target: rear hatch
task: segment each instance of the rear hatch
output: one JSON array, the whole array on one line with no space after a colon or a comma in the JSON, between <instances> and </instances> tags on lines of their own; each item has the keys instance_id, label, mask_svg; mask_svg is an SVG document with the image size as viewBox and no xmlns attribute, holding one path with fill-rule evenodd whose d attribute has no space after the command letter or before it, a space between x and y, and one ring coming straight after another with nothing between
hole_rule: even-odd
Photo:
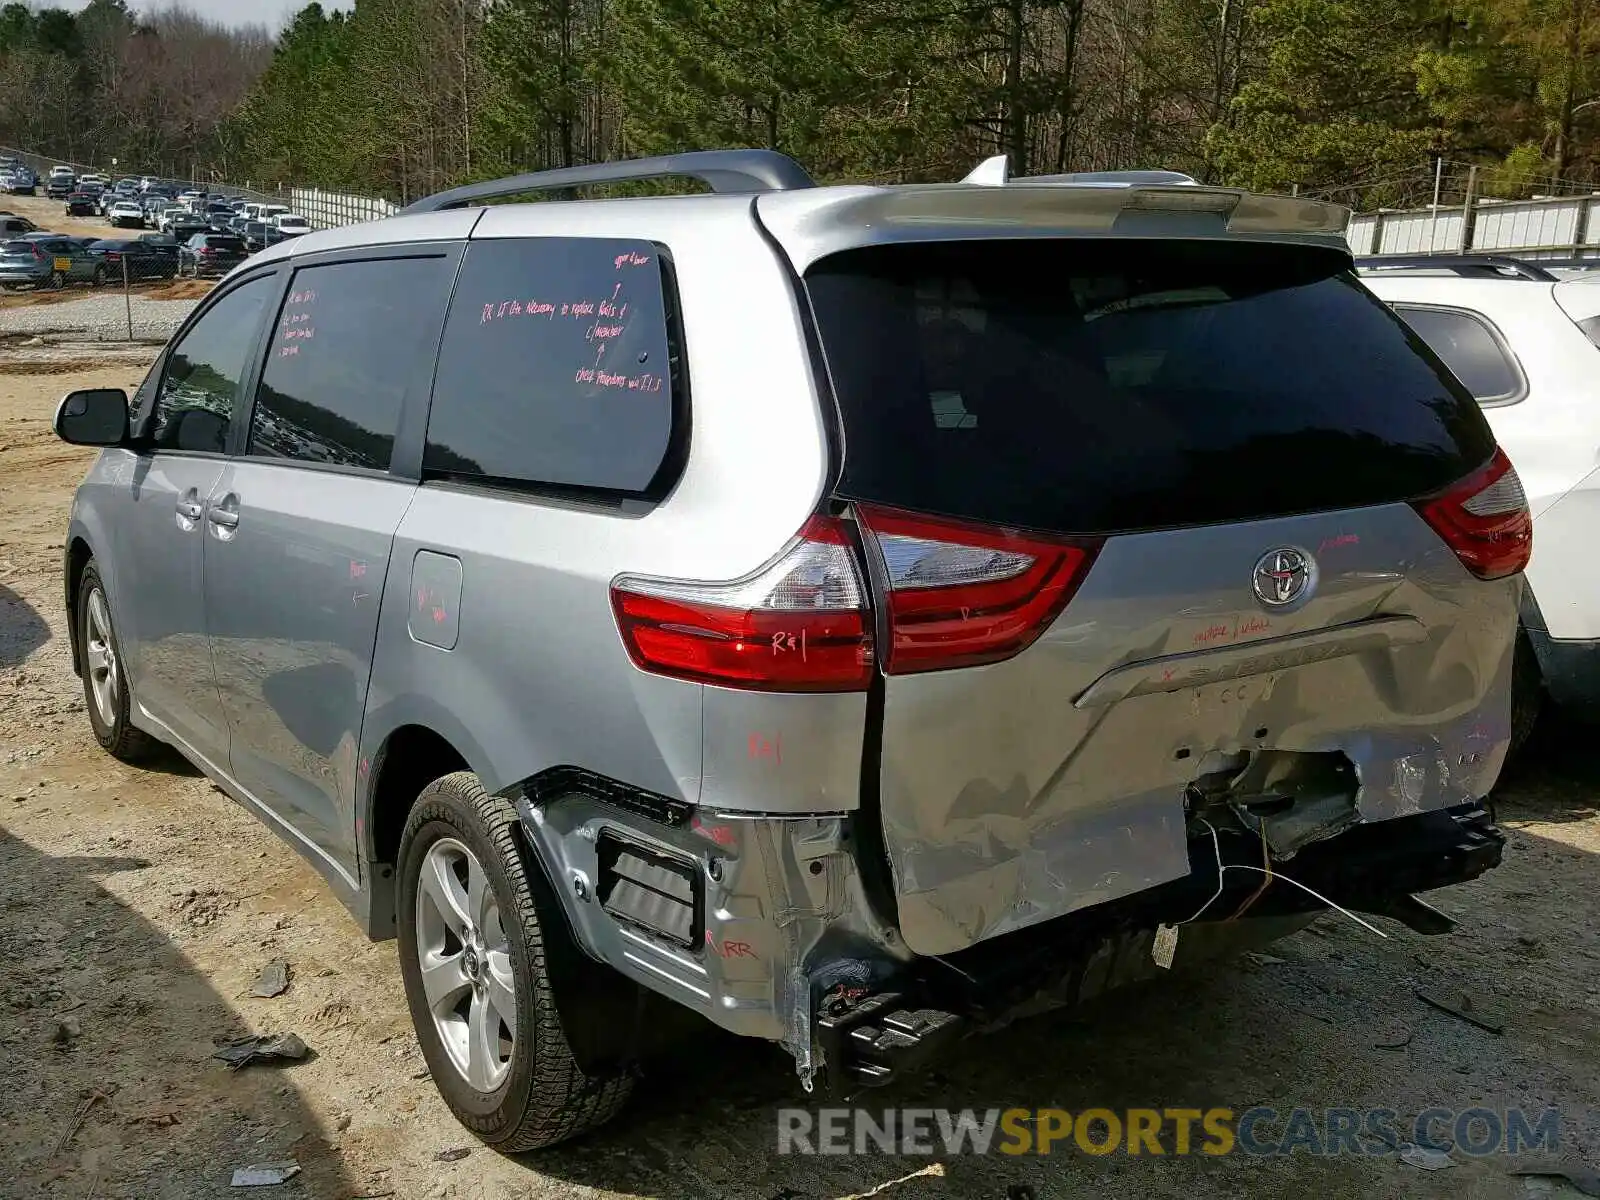
<instances>
[{"instance_id":1,"label":"rear hatch","mask_svg":"<svg viewBox=\"0 0 1600 1200\"><path fill-rule=\"evenodd\" d=\"M1532 536L1519 486L1476 406L1415 337L1350 274L1348 257L1328 247L1225 240L1015 238L876 245L826 255L804 273L841 422L844 451L837 491L861 524L876 612L882 733L865 789L876 792L903 936L913 951L935 955L1186 875L1204 797L1223 794L1280 860L1351 825L1462 803L1486 794L1504 756L1518 579Z\"/></svg>"},{"instance_id":2,"label":"rear hatch","mask_svg":"<svg viewBox=\"0 0 1600 1200\"><path fill-rule=\"evenodd\" d=\"M32 272L38 269L41 257L35 244L31 242L18 240L0 244L0 269L10 273L22 271Z\"/></svg>"}]
</instances>

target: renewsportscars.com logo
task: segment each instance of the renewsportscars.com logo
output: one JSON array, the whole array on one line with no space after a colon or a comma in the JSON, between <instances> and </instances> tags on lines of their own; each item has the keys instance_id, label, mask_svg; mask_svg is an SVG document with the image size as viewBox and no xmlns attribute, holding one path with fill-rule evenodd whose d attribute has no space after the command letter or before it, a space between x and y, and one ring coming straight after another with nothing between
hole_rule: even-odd
<instances>
[{"instance_id":1,"label":"renewsportscars.com logo","mask_svg":"<svg viewBox=\"0 0 1600 1200\"><path fill-rule=\"evenodd\" d=\"M1560 1112L1431 1107L1406 1120L1396 1110L1343 1108L1279 1110L1257 1105L1243 1110L1183 1108L1088 1109L1075 1113L1059 1108L961 1109L779 1109L778 1114L778 1154L839 1155L878 1153L929 1155L1080 1153L1097 1157L1121 1152L1131 1156L1245 1155L1378 1156L1391 1154L1406 1145L1473 1156L1560 1151Z\"/></svg>"}]
</instances>

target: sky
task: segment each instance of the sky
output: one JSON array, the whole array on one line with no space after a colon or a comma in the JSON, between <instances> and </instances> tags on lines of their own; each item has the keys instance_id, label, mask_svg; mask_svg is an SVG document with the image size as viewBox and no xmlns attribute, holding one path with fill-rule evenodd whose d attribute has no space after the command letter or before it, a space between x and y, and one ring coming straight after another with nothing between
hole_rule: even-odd
<instances>
[{"instance_id":1,"label":"sky","mask_svg":"<svg viewBox=\"0 0 1600 1200\"><path fill-rule=\"evenodd\" d=\"M208 19L231 25L265 25L274 30L280 29L290 16L304 7L308 0L179 0L180 5ZM129 7L137 10L167 7L171 0L134 0ZM351 9L353 0L321 0L325 10ZM50 0L55 4L73 11L81 10L89 0ZM46 7L52 4L38 2L34 7Z\"/></svg>"}]
</instances>

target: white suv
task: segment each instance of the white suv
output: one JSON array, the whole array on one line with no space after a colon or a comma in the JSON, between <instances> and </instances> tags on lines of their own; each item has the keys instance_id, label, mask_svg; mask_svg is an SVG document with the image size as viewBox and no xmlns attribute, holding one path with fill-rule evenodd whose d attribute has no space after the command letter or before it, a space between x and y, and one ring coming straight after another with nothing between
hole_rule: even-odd
<instances>
[{"instance_id":1,"label":"white suv","mask_svg":"<svg viewBox=\"0 0 1600 1200\"><path fill-rule=\"evenodd\" d=\"M1420 259L1367 259L1359 263L1364 284L1391 305L1473 394L1521 476L1535 520L1534 552L1526 573L1529 588L1524 598L1513 745L1527 738L1544 694L1563 707L1600 713L1600 559L1592 553L1600 521L1600 273L1562 278L1534 263L1485 255Z\"/></svg>"}]
</instances>

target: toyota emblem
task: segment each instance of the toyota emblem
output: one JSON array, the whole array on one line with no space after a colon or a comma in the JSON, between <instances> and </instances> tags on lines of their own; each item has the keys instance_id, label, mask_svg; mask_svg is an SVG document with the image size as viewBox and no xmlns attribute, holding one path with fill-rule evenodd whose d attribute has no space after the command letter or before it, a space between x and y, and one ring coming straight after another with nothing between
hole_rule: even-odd
<instances>
[{"instance_id":1,"label":"toyota emblem","mask_svg":"<svg viewBox=\"0 0 1600 1200\"><path fill-rule=\"evenodd\" d=\"M1254 594L1262 604L1270 608L1285 608L1295 604L1307 596L1314 584L1316 571L1314 561L1307 552L1292 547L1282 547L1263 554L1254 567L1252 582Z\"/></svg>"}]
</instances>

